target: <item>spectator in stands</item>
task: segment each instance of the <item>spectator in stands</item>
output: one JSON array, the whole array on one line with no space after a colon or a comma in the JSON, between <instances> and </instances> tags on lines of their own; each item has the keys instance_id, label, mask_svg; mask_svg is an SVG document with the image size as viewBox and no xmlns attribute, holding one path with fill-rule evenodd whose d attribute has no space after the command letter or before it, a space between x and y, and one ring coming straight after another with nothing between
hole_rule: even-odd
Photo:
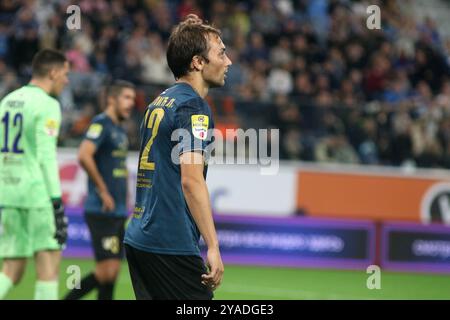
<instances>
[{"instance_id":1,"label":"spectator in stands","mask_svg":"<svg viewBox=\"0 0 450 320\"><path fill-rule=\"evenodd\" d=\"M365 26L367 16L364 3L339 0L296 1L288 0L270 1L179 0L157 1L119 0L79 1L83 14L81 31L67 30L64 19L69 1L2 0L0 6L0 97L28 80L31 56L41 47L52 47L65 50L72 64L71 85L63 97L66 117L62 145L73 145L80 133L69 129L81 122L86 104L98 105L95 90L113 78L122 78L137 84L142 107L160 93L161 87L173 81L168 72L164 54L164 47L173 25L188 13L194 13L220 25L234 64L230 69L226 86L213 94L218 110L232 100L235 107L232 121L244 127L273 125L281 130L282 156L291 159L396 165L414 162L420 166L450 166L450 39L431 17L419 19L403 10L399 0L382 2L383 26L381 30L368 30ZM129 127L132 141L139 140L132 130L141 120L137 113ZM330 130L330 122L339 123L339 128Z\"/></svg>"}]
</instances>

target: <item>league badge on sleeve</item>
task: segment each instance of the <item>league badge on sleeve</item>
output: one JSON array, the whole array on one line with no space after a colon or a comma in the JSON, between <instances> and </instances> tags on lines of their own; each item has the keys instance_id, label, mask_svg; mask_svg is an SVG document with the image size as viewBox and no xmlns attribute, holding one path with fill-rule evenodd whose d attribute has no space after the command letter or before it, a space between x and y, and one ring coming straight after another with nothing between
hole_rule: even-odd
<instances>
[{"instance_id":1,"label":"league badge on sleeve","mask_svg":"<svg viewBox=\"0 0 450 320\"><path fill-rule=\"evenodd\" d=\"M205 140L207 138L207 134L209 123L209 117L206 115L191 115L192 132L195 138L197 138L201 140Z\"/></svg>"},{"instance_id":2,"label":"league badge on sleeve","mask_svg":"<svg viewBox=\"0 0 450 320\"><path fill-rule=\"evenodd\" d=\"M57 121L52 119L48 119L45 124L45 130L46 134L53 137L57 136L58 132L58 123Z\"/></svg>"},{"instance_id":3,"label":"league badge on sleeve","mask_svg":"<svg viewBox=\"0 0 450 320\"><path fill-rule=\"evenodd\" d=\"M103 129L103 127L101 124L95 123L93 125L92 123L88 130L86 136L90 139L96 139L100 136Z\"/></svg>"}]
</instances>

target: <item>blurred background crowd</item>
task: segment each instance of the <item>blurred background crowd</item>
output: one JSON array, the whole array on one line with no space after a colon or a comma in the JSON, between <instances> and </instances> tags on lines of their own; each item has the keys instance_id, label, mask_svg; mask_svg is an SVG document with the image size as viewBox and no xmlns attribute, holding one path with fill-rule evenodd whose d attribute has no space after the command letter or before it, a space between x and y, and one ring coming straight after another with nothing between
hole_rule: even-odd
<instances>
[{"instance_id":1,"label":"blurred background crowd","mask_svg":"<svg viewBox=\"0 0 450 320\"><path fill-rule=\"evenodd\" d=\"M39 48L48 47L64 50L71 64L70 85L60 98L63 109L63 123L60 140L60 146L77 147L93 116L102 110L104 86L114 79L119 78L131 81L137 85L136 109L131 120L126 123L132 149L139 149L139 125L146 105L174 80L166 62L165 46L172 27L188 14L193 12L222 30L222 36L232 63L224 88L211 90L208 100L213 110L217 127L222 130L236 128L280 128L280 155L282 159L340 163L351 163L450 168L450 36L447 23L435 20L450 15L450 2L442 0L430 1L437 15L423 16L412 10L411 1L283 0L240 1L234 0L95 0L66 1L62 0L0 0L0 97L30 80L30 59ZM81 10L81 30L68 30L66 9L71 4L78 4ZM367 6L377 4L381 9L381 29L367 29Z\"/></svg>"}]
</instances>

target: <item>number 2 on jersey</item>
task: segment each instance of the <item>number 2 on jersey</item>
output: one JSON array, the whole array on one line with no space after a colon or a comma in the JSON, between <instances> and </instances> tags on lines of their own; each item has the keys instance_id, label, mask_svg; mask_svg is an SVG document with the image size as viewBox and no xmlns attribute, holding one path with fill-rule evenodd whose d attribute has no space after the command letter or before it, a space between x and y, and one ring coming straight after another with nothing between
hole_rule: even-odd
<instances>
[{"instance_id":1,"label":"number 2 on jersey","mask_svg":"<svg viewBox=\"0 0 450 320\"><path fill-rule=\"evenodd\" d=\"M155 170L155 163L149 161L149 154L153 143L158 131L160 123L163 118L165 113L163 108L155 108L150 114L150 117L147 110L146 118L148 117L147 126L148 129L151 129L151 134L150 138L145 146L141 156L140 161L139 169L146 170Z\"/></svg>"},{"instance_id":2,"label":"number 2 on jersey","mask_svg":"<svg viewBox=\"0 0 450 320\"><path fill-rule=\"evenodd\" d=\"M23 150L19 148L19 143L22 133L23 121L23 117L21 113L17 113L14 117L13 122L13 126L15 127L19 127L18 131L13 143L12 152L18 154L25 152ZM4 125L4 142L3 146L0 151L0 152L5 153L11 152L10 151L8 147L9 121L9 112L6 112L4 116L1 120L1 121Z\"/></svg>"}]
</instances>

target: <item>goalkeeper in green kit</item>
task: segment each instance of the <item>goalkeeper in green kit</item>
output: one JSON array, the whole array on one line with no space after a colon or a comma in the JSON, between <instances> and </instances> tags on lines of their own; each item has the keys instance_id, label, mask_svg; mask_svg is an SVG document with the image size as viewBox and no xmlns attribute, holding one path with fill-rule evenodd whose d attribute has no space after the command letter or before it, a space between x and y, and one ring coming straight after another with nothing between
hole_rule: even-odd
<instances>
[{"instance_id":1,"label":"goalkeeper in green kit","mask_svg":"<svg viewBox=\"0 0 450 320\"><path fill-rule=\"evenodd\" d=\"M69 64L63 53L54 50L44 49L35 55L32 62L32 78L28 85L22 87L7 95L0 103L0 258L4 260L0 275L0 299L4 298L10 289L20 281L26 266L27 258L34 257L35 261L37 278L34 297L37 300L50 300L58 298L58 274L62 248L67 240L67 220L61 200L61 192L57 159L57 141L61 119L61 113L58 101L52 97L60 94L68 81Z\"/></svg>"}]
</instances>

